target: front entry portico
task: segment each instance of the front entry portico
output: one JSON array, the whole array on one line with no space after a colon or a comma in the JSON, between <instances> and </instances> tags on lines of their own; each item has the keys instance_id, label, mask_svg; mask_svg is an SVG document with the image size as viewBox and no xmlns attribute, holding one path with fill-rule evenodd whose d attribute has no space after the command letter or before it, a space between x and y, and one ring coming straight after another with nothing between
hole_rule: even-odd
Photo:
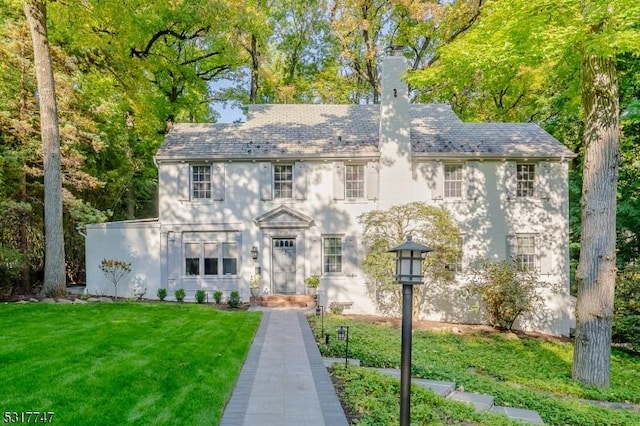
<instances>
[{"instance_id":1,"label":"front entry portico","mask_svg":"<svg viewBox=\"0 0 640 426\"><path fill-rule=\"evenodd\" d=\"M306 239L305 234L309 228L314 225L313 219L300 212L283 205L281 205L256 218L254 222L261 230L262 237L259 251L263 253L261 265L263 284L271 294L300 295L305 294L304 278L309 273L305 271Z\"/></svg>"}]
</instances>

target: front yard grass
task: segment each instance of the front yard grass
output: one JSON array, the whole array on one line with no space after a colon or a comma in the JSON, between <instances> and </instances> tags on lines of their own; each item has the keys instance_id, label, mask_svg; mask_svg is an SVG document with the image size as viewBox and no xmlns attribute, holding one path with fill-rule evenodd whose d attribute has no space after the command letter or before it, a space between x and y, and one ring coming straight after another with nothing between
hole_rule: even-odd
<instances>
[{"instance_id":1,"label":"front yard grass","mask_svg":"<svg viewBox=\"0 0 640 426\"><path fill-rule=\"evenodd\" d=\"M508 406L536 410L547 424L564 425L639 425L640 419L639 406L630 410L616 410L585 403L580 399L640 404L640 355L616 349L612 350L611 388L599 389L579 384L571 380L572 343L555 341L497 332L479 332L463 335L447 332L414 330L413 339L412 376L454 382L466 391L495 396L495 405ZM353 415L361 419L362 424L398 424L399 411L399 381L390 379L372 371L350 367L348 371L339 366L332 373L339 384L341 398ZM344 343L336 340L335 331L340 325L350 325L349 356L360 359L363 366L394 368L400 368L400 329L388 326L374 325L366 321L340 316L326 316L324 327L333 334L330 345L319 344L323 355L344 357ZM414 385L412 392L412 421L416 424L497 424L495 417L483 415L479 417L458 404L435 395ZM312 317L316 333L320 334L318 321Z\"/></svg>"},{"instance_id":2,"label":"front yard grass","mask_svg":"<svg viewBox=\"0 0 640 426\"><path fill-rule=\"evenodd\" d=\"M196 304L142 303L125 303L73 305L45 304L0 304L0 411L5 412L46 411L55 413L53 423L75 425L167 424L218 424L226 401L230 396L260 320L260 314L255 312L227 312Z\"/></svg>"}]
</instances>

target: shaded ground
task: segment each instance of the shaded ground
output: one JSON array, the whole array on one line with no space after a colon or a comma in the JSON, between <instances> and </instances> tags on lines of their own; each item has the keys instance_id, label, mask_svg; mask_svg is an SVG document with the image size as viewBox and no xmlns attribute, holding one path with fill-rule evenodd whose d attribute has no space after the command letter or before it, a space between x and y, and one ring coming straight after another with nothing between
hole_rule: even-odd
<instances>
[{"instance_id":1,"label":"shaded ground","mask_svg":"<svg viewBox=\"0 0 640 426\"><path fill-rule=\"evenodd\" d=\"M531 332L500 330L487 325L451 323L434 321L421 320L413 322L413 330L425 330L439 332L450 332L462 335L469 334L488 333L498 333L508 339L530 338L552 342L572 342L574 338L566 337L557 337L535 332ZM636 404L625 402L617 402L590 400L579 398L565 396L561 399L570 400L610 409L625 410L640 412L640 404ZM401 318L393 318L381 316L369 315L343 315L344 317L367 322L371 324L401 329ZM336 387L341 388L342 384L333 380ZM637 354L636 352L630 351L630 353ZM349 414L353 417L353 412Z\"/></svg>"},{"instance_id":2,"label":"shaded ground","mask_svg":"<svg viewBox=\"0 0 640 426\"><path fill-rule=\"evenodd\" d=\"M413 330L424 330L450 332L462 335L473 333L500 333L506 338L513 338L526 337L548 341L557 342L571 342L573 339L566 337L557 337L535 332L531 332L500 330L488 325L472 324L451 323L435 321L420 320L413 322ZM371 315L343 315L345 317L368 322L372 324L392 327L397 328L401 328L401 319Z\"/></svg>"}]
</instances>

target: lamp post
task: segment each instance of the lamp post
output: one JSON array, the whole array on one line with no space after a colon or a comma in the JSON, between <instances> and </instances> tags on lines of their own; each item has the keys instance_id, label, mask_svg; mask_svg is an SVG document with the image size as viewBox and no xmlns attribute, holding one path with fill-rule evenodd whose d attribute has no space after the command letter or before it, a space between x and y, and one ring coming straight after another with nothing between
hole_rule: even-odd
<instances>
[{"instance_id":1,"label":"lamp post","mask_svg":"<svg viewBox=\"0 0 640 426\"><path fill-rule=\"evenodd\" d=\"M317 305L316 308L315 312L316 316L320 316L321 318L321 336L324 336L324 306L322 305Z\"/></svg>"},{"instance_id":2,"label":"lamp post","mask_svg":"<svg viewBox=\"0 0 640 426\"><path fill-rule=\"evenodd\" d=\"M349 367L348 366L348 355L349 333L349 327L347 326L340 326L338 330L337 329L337 334L338 340L346 340L345 355L345 368Z\"/></svg>"},{"instance_id":3,"label":"lamp post","mask_svg":"<svg viewBox=\"0 0 640 426\"><path fill-rule=\"evenodd\" d=\"M424 259L423 255L434 250L429 247L415 243L409 235L406 242L388 251L396 254L396 282L403 285L401 348L401 369L400 426L410 426L410 403L411 369L412 327L413 285L423 284L422 264Z\"/></svg>"}]
</instances>

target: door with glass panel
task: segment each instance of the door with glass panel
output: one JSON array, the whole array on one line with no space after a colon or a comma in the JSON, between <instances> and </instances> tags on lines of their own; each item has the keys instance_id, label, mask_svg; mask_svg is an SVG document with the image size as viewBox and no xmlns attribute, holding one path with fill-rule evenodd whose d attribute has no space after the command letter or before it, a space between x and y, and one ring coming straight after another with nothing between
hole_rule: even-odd
<instances>
[{"instance_id":1,"label":"door with glass panel","mask_svg":"<svg viewBox=\"0 0 640 426\"><path fill-rule=\"evenodd\" d=\"M296 290L295 280L296 274L296 247L294 238L277 238L273 240L272 260L273 270L272 274L273 292L280 294L294 294Z\"/></svg>"}]
</instances>

